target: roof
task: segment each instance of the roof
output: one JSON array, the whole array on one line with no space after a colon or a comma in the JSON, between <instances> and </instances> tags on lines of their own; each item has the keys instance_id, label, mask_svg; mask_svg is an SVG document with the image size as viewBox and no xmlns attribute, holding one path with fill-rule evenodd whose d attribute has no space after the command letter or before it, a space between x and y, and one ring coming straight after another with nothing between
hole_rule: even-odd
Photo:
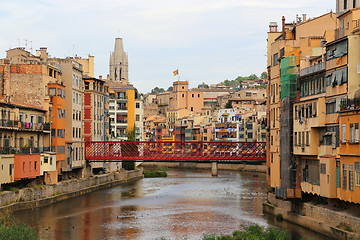
<instances>
[{"instance_id":1,"label":"roof","mask_svg":"<svg viewBox=\"0 0 360 240\"><path fill-rule=\"evenodd\" d=\"M45 109L36 107L31 105L19 104L12 103L8 103L0 101L0 106L3 106L12 108L16 108L32 110L44 112L48 112Z\"/></svg>"},{"instance_id":2,"label":"roof","mask_svg":"<svg viewBox=\"0 0 360 240\"><path fill-rule=\"evenodd\" d=\"M123 84L121 83L108 80L103 81L108 85L110 89L134 89L134 90L136 89L133 85L129 84Z\"/></svg>"},{"instance_id":3,"label":"roof","mask_svg":"<svg viewBox=\"0 0 360 240\"><path fill-rule=\"evenodd\" d=\"M92 77L90 77L86 75L84 77L83 75L83 80L92 80L101 81L105 83L107 81L104 79L100 79Z\"/></svg>"},{"instance_id":4,"label":"roof","mask_svg":"<svg viewBox=\"0 0 360 240\"><path fill-rule=\"evenodd\" d=\"M207 89L201 88L192 88L190 91L208 92L234 92L234 90L232 89L215 89L211 88Z\"/></svg>"}]
</instances>

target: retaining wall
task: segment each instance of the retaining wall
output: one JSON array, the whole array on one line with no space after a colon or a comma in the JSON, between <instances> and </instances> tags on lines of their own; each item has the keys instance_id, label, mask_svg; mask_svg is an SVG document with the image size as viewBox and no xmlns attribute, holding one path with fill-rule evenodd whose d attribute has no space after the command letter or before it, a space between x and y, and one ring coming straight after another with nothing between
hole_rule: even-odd
<instances>
[{"instance_id":1,"label":"retaining wall","mask_svg":"<svg viewBox=\"0 0 360 240\"><path fill-rule=\"evenodd\" d=\"M281 214L285 220L320 233L335 239L360 239L360 218L352 216L348 214L329 209L329 208L314 205L310 203L302 203L303 205L301 215L291 211L291 201L285 201L280 199L276 199L274 194L268 192L268 201L263 204L263 211L270 214L275 215ZM353 232L351 232L338 228L339 225L344 223L351 228Z\"/></svg>"},{"instance_id":2,"label":"retaining wall","mask_svg":"<svg viewBox=\"0 0 360 240\"><path fill-rule=\"evenodd\" d=\"M0 195L0 210L6 210L8 209L12 211L22 209L38 207L53 203L88 193L99 190L115 186L125 182L134 181L143 177L142 170L134 170L132 171L121 171L121 172L99 175L84 179L74 179L60 182L55 184L49 185L34 186L33 188L27 188L21 189L17 192L11 191L2 192Z\"/></svg>"}]
</instances>

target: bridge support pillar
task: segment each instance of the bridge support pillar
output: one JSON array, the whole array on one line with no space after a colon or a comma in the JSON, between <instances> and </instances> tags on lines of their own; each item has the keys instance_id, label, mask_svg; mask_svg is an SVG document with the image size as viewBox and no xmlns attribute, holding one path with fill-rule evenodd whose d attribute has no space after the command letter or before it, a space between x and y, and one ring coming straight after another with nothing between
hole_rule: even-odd
<instances>
[{"instance_id":1,"label":"bridge support pillar","mask_svg":"<svg viewBox=\"0 0 360 240\"><path fill-rule=\"evenodd\" d=\"M212 176L218 176L218 166L217 168L218 163L216 162L212 162L212 166L211 171Z\"/></svg>"}]
</instances>

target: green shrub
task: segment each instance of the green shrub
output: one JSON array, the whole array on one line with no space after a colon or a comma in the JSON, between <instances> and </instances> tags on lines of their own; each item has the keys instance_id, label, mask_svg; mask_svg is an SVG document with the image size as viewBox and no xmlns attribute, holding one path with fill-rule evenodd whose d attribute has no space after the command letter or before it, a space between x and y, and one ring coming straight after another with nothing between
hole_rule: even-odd
<instances>
[{"instance_id":1,"label":"green shrub","mask_svg":"<svg viewBox=\"0 0 360 240\"><path fill-rule=\"evenodd\" d=\"M277 214L276 217L277 222L278 221L282 221L283 219L283 215L281 214Z\"/></svg>"},{"instance_id":2,"label":"green shrub","mask_svg":"<svg viewBox=\"0 0 360 240\"><path fill-rule=\"evenodd\" d=\"M143 173L145 178L150 178L163 177L167 177L167 173L163 171L156 171L144 170Z\"/></svg>"},{"instance_id":3,"label":"green shrub","mask_svg":"<svg viewBox=\"0 0 360 240\"><path fill-rule=\"evenodd\" d=\"M25 224L20 224L16 222L9 211L5 211L0 213L0 239L15 240L34 240L38 239L36 233L36 231L31 227Z\"/></svg>"},{"instance_id":4,"label":"green shrub","mask_svg":"<svg viewBox=\"0 0 360 240\"><path fill-rule=\"evenodd\" d=\"M38 239L36 233L36 232L33 228L29 226L24 224L19 225L15 224L17 225L6 226L2 225L0 227L0 239L7 239L12 240L10 239L23 240L34 240Z\"/></svg>"},{"instance_id":5,"label":"green shrub","mask_svg":"<svg viewBox=\"0 0 360 240\"><path fill-rule=\"evenodd\" d=\"M266 229L258 225L251 225L247 227L242 231L236 231L231 235L221 235L209 234L211 235L204 234L202 238L202 240L245 240L249 239L256 240L288 240L290 239L287 233L276 228L272 227L266 228Z\"/></svg>"}]
</instances>

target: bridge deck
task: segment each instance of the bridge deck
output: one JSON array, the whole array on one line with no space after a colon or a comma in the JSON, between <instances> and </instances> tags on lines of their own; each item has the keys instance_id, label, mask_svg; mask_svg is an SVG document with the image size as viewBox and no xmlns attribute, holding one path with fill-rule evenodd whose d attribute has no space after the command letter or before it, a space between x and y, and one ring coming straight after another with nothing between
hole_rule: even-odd
<instances>
[{"instance_id":1,"label":"bridge deck","mask_svg":"<svg viewBox=\"0 0 360 240\"><path fill-rule=\"evenodd\" d=\"M85 159L91 161L128 161L151 162L212 162L214 161L228 163L235 163L245 161L266 161L265 142L117 142L111 141L113 142L85 142Z\"/></svg>"}]
</instances>

